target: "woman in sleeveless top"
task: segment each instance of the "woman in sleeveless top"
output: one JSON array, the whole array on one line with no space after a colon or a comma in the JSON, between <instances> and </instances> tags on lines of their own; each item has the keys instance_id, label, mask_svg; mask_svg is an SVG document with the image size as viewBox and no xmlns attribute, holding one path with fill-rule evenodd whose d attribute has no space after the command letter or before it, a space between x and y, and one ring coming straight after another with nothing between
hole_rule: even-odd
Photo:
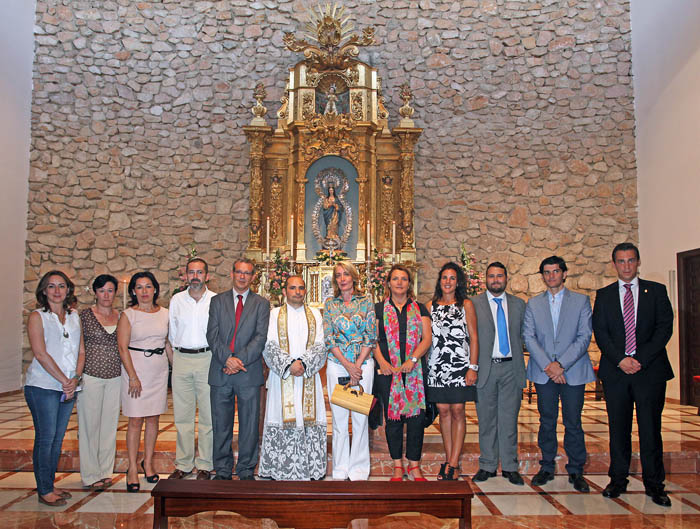
<instances>
[{"instance_id":1,"label":"woman in sleeveless top","mask_svg":"<svg viewBox=\"0 0 700 529\"><path fill-rule=\"evenodd\" d=\"M445 462L441 464L438 479L455 480L459 475L459 463L466 432L465 401L476 401L476 384L478 368L478 342L476 313L472 303L466 296L466 278L462 268L453 262L448 262L440 270L433 299L427 305L432 317L432 349L429 360L427 399L437 404L440 418L439 422L446 456Z\"/></svg>"},{"instance_id":2,"label":"woman in sleeveless top","mask_svg":"<svg viewBox=\"0 0 700 529\"><path fill-rule=\"evenodd\" d=\"M79 428L80 466L81 478L84 486L94 491L100 491L111 485L116 449L116 437L119 415L119 399L114 397L120 393L121 368L116 329L120 313L112 307L118 287L118 280L110 274L101 274L94 280L92 287L95 297L95 305L82 311L80 317L85 347L85 366L83 372L83 389L78 397L77 404Z\"/></svg>"},{"instance_id":3,"label":"woman in sleeveless top","mask_svg":"<svg viewBox=\"0 0 700 529\"><path fill-rule=\"evenodd\" d=\"M168 361L172 362L172 350L168 341L168 310L157 305L159 285L152 272L145 271L134 274L129 282L128 291L131 299L130 306L120 317L117 329L117 336L120 355L122 361L121 390L122 413L128 417L127 446L129 465L126 482L127 492L138 492L140 485L138 479L139 468L143 471L149 483L155 483L160 479L153 466L153 457L158 431L159 415L167 410ZM144 459L137 465L141 433L145 420L144 444Z\"/></svg>"},{"instance_id":4,"label":"woman in sleeveless top","mask_svg":"<svg viewBox=\"0 0 700 529\"><path fill-rule=\"evenodd\" d=\"M33 452L33 466L39 502L49 506L64 506L71 496L69 492L54 488L54 481L64 435L73 409L75 392L78 388L84 360L78 313L69 306L75 301L73 284L64 272L55 270L47 273L40 280L36 290L37 303L40 308L30 314L27 325L29 341L34 357L27 371L24 389L25 397L33 419L35 436Z\"/></svg>"}]
</instances>

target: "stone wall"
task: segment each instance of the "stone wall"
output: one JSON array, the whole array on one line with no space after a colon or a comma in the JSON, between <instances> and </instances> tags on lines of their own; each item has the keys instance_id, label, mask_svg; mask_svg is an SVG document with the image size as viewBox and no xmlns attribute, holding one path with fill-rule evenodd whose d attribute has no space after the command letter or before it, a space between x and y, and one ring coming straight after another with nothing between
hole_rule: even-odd
<instances>
[{"instance_id":1,"label":"stone wall","mask_svg":"<svg viewBox=\"0 0 700 529\"><path fill-rule=\"evenodd\" d=\"M25 308L32 308L37 277L54 266L67 270L79 286L81 304L93 298L85 289L96 274L108 270L122 280L138 269L153 269L166 292L174 287L190 242L212 265L213 289L227 288L230 264L247 246L248 189L248 149L241 127L251 121L252 87L260 80L268 87L268 120L272 125L288 70L300 57L282 48L282 32L300 30L305 9L316 3L304 1L111 1L37 0ZM614 243L638 238L629 1L517 1L489 0L433 1L345 1L358 29L373 24L380 44L362 51L360 59L380 68L392 127L398 122L398 86L408 81L414 91L415 123L425 129L416 151L416 237L423 298L431 292L437 268L447 259L457 257L460 243L464 241L482 266L496 258L508 264L513 292L526 297L543 289L536 267L542 258L555 252L570 261L570 287L589 293L609 279L609 252Z\"/></svg>"}]
</instances>

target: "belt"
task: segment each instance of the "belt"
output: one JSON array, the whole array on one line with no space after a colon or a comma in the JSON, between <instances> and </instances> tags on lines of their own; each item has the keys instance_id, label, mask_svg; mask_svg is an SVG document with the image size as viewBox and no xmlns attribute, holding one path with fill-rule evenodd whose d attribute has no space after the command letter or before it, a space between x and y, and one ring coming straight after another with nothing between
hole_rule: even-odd
<instances>
[{"instance_id":1,"label":"belt","mask_svg":"<svg viewBox=\"0 0 700 529\"><path fill-rule=\"evenodd\" d=\"M198 348L196 349L192 349L180 347L176 347L177 350L182 353L191 354L196 354L200 353L209 352L211 348L207 347Z\"/></svg>"},{"instance_id":2,"label":"belt","mask_svg":"<svg viewBox=\"0 0 700 529\"><path fill-rule=\"evenodd\" d=\"M145 357L149 357L155 354L156 355L161 355L163 354L165 350L164 348L160 348L148 349L132 347L131 346L127 348L130 350L136 351L143 352Z\"/></svg>"},{"instance_id":3,"label":"belt","mask_svg":"<svg viewBox=\"0 0 700 529\"><path fill-rule=\"evenodd\" d=\"M492 363L498 364L499 363L512 361L513 358L511 357L498 358L492 357Z\"/></svg>"}]
</instances>

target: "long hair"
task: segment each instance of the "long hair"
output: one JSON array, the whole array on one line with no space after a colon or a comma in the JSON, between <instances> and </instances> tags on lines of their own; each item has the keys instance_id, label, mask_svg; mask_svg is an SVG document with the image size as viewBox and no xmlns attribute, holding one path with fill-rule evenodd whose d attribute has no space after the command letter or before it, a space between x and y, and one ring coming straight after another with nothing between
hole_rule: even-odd
<instances>
[{"instance_id":1,"label":"long hair","mask_svg":"<svg viewBox=\"0 0 700 529\"><path fill-rule=\"evenodd\" d=\"M129 306L132 307L138 305L138 300L134 290L137 279L148 278L154 286L153 304L157 306L157 301L160 290L159 284L154 275L149 271L142 271L134 274L129 281L128 292L130 299Z\"/></svg>"},{"instance_id":2,"label":"long hair","mask_svg":"<svg viewBox=\"0 0 700 529\"><path fill-rule=\"evenodd\" d=\"M447 262L442 267L439 272L432 300L433 303L436 303L442 299L443 295L441 287L441 278L444 271L449 270L455 271L457 279L457 284L455 292L456 301L458 306L461 306L468 297L467 292L466 276L461 266L453 262Z\"/></svg>"},{"instance_id":3,"label":"long hair","mask_svg":"<svg viewBox=\"0 0 700 529\"><path fill-rule=\"evenodd\" d=\"M332 282L334 297L339 297L341 294L340 289L337 283L335 275L335 270L339 267L348 272L351 276L353 280L353 294L362 297L363 293L360 287L360 279L358 271L352 263L348 261L339 261L334 265L332 277Z\"/></svg>"},{"instance_id":4,"label":"long hair","mask_svg":"<svg viewBox=\"0 0 700 529\"><path fill-rule=\"evenodd\" d=\"M415 295L413 289L413 275L410 269L401 263L397 263L392 266L388 273L386 277L385 284L385 299L391 297L391 292L389 287L390 283L391 277L394 271L402 271L406 273L408 277L408 288L407 295L409 299L415 300Z\"/></svg>"},{"instance_id":5,"label":"long hair","mask_svg":"<svg viewBox=\"0 0 700 529\"><path fill-rule=\"evenodd\" d=\"M51 312L51 311L45 291L48 285L49 279L52 276L59 276L65 281L67 288L66 296L63 302L63 307L67 313L71 313L71 305L77 300L74 294L75 290L75 286L65 273L59 270L53 270L46 273L40 280L36 289L35 294L38 306L42 308L46 312Z\"/></svg>"}]
</instances>

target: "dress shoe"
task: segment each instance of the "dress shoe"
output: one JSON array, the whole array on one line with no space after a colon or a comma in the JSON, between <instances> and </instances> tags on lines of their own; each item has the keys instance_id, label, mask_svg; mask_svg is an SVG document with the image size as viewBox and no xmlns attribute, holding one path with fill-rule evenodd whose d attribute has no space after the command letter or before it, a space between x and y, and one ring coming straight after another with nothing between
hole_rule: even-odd
<instances>
[{"instance_id":1,"label":"dress shoe","mask_svg":"<svg viewBox=\"0 0 700 529\"><path fill-rule=\"evenodd\" d=\"M232 480L232 477L230 476L226 476L219 474L217 474L211 479L216 480Z\"/></svg>"},{"instance_id":2,"label":"dress shoe","mask_svg":"<svg viewBox=\"0 0 700 529\"><path fill-rule=\"evenodd\" d=\"M590 489L582 474L569 474L569 483L572 483L575 490L582 493L589 493Z\"/></svg>"},{"instance_id":3,"label":"dress shoe","mask_svg":"<svg viewBox=\"0 0 700 529\"><path fill-rule=\"evenodd\" d=\"M191 471L187 472L183 471L179 469L177 469L171 473L168 477L168 479L182 479L191 474Z\"/></svg>"},{"instance_id":4,"label":"dress shoe","mask_svg":"<svg viewBox=\"0 0 700 529\"><path fill-rule=\"evenodd\" d=\"M543 469L540 469L536 475L532 477L531 484L534 486L541 486L554 479L554 473L550 472Z\"/></svg>"},{"instance_id":5,"label":"dress shoe","mask_svg":"<svg viewBox=\"0 0 700 529\"><path fill-rule=\"evenodd\" d=\"M605 488L602 493L603 496L607 498L617 498L621 494L626 492L627 488L628 481L626 480L620 482L610 482Z\"/></svg>"},{"instance_id":6,"label":"dress shoe","mask_svg":"<svg viewBox=\"0 0 700 529\"><path fill-rule=\"evenodd\" d=\"M254 476L251 472L251 474L246 474L239 476L239 480L255 480Z\"/></svg>"},{"instance_id":7,"label":"dress shoe","mask_svg":"<svg viewBox=\"0 0 700 529\"><path fill-rule=\"evenodd\" d=\"M211 478L211 472L207 470L198 470L196 478L198 480L210 480Z\"/></svg>"},{"instance_id":8,"label":"dress shoe","mask_svg":"<svg viewBox=\"0 0 700 529\"><path fill-rule=\"evenodd\" d=\"M656 504L665 507L671 507L671 501L667 493L663 490L646 490L646 495L651 497L652 501Z\"/></svg>"},{"instance_id":9,"label":"dress shoe","mask_svg":"<svg viewBox=\"0 0 700 529\"><path fill-rule=\"evenodd\" d=\"M481 482L485 481L490 478L496 476L496 472L494 471L487 471L483 469L479 469L477 473L473 476L472 481L475 482Z\"/></svg>"},{"instance_id":10,"label":"dress shoe","mask_svg":"<svg viewBox=\"0 0 700 529\"><path fill-rule=\"evenodd\" d=\"M502 471L502 476L508 479L511 484L518 485L524 485L524 481L518 471Z\"/></svg>"}]
</instances>

